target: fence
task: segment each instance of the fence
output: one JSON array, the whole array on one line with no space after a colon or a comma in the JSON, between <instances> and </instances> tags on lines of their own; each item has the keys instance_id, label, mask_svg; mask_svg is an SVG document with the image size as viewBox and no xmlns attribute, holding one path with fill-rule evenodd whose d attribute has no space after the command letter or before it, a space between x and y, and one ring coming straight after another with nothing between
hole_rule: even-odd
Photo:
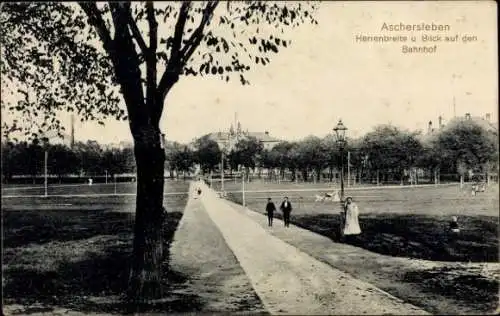
<instances>
[{"instance_id":1,"label":"fence","mask_svg":"<svg viewBox=\"0 0 500 316\"><path fill-rule=\"evenodd\" d=\"M88 183L88 179L92 179L93 183L110 183L115 182L115 177L111 175L88 175L84 176L76 175L59 176L55 175L47 175L47 180L48 184L81 184ZM13 184L17 185L30 184L34 185L39 184L45 184L45 175L28 176L24 175L25 176L13 176L9 179L3 178L3 184ZM136 175L116 175L116 182L134 182L136 179Z\"/></svg>"},{"instance_id":2,"label":"fence","mask_svg":"<svg viewBox=\"0 0 500 316\"><path fill-rule=\"evenodd\" d=\"M361 179L357 176L353 176L344 178L344 186L373 186L378 185L382 186L387 185L404 185L402 186L425 184L434 184L436 183L443 184L461 183L461 176L457 174L439 174L437 180L429 176L421 176L413 178L396 179L390 178L363 177ZM309 178L305 181L300 175L294 178L289 175L285 175L285 177L266 177L260 176L251 173L246 180L249 182L272 183L282 183L311 184L340 185L340 178L338 177L331 179L322 177L318 180L317 178ZM207 185L213 184L219 187L222 182L229 183L241 182L242 175L235 175L225 174L223 182L220 174L213 174L212 176L204 174L203 178ZM485 181L486 177L479 178L475 177L464 177L462 180L466 182L481 181ZM498 182L498 176L489 176L491 182Z\"/></svg>"},{"instance_id":3,"label":"fence","mask_svg":"<svg viewBox=\"0 0 500 316\"><path fill-rule=\"evenodd\" d=\"M93 183L134 182L138 180L136 174L120 174L114 175L110 174L106 175L100 174L88 174L86 175L66 175L62 176L52 175L47 175L48 184L86 184L91 178ZM2 184L15 185L40 185L45 183L45 175L15 175L9 178L2 177ZM196 176L189 174L191 175L185 175L173 176L173 179L189 180L197 178ZM164 176L165 180L172 178L167 172Z\"/></svg>"}]
</instances>

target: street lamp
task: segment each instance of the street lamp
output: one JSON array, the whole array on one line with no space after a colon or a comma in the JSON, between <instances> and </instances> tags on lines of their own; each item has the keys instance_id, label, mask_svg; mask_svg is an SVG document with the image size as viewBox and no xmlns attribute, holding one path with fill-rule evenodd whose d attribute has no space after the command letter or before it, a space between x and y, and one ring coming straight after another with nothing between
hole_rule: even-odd
<instances>
[{"instance_id":1,"label":"street lamp","mask_svg":"<svg viewBox=\"0 0 500 316\"><path fill-rule=\"evenodd\" d=\"M221 151L221 193L223 197L224 195L224 171L225 147L223 147Z\"/></svg>"},{"instance_id":2,"label":"street lamp","mask_svg":"<svg viewBox=\"0 0 500 316\"><path fill-rule=\"evenodd\" d=\"M347 130L347 127L343 124L341 119L340 119L336 127L334 128L336 141L338 145L340 150L341 160L341 174L340 172L341 180L341 188L340 199L342 203L344 200L344 167L344 149L347 142L346 139L345 135Z\"/></svg>"},{"instance_id":3,"label":"street lamp","mask_svg":"<svg viewBox=\"0 0 500 316\"><path fill-rule=\"evenodd\" d=\"M228 155L232 147L232 138L231 131L227 133L227 138L222 142L221 155L221 192L222 196L226 196L225 192L224 183L224 168L225 170L224 162Z\"/></svg>"},{"instance_id":4,"label":"street lamp","mask_svg":"<svg viewBox=\"0 0 500 316\"><path fill-rule=\"evenodd\" d=\"M54 135L50 135L46 133L41 138L43 142L44 154L44 198L48 197L48 168L49 140L55 138L55 136Z\"/></svg>"}]
</instances>

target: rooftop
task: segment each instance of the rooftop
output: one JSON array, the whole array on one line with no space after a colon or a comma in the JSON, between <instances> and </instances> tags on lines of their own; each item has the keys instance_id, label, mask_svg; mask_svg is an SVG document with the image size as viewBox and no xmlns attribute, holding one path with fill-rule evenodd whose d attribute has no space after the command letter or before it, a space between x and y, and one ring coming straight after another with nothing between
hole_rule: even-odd
<instances>
[{"instance_id":1,"label":"rooftop","mask_svg":"<svg viewBox=\"0 0 500 316\"><path fill-rule=\"evenodd\" d=\"M441 117L438 118L438 123L434 127L432 121L429 121L428 128L427 132L421 135L421 140L425 142L431 140L436 136L438 131L447 129L452 127L461 122L470 121L480 126L485 130L498 136L498 122L491 122L491 116L489 113L484 116L471 116L469 112L464 115L451 118L446 124L442 123L443 118Z\"/></svg>"}]
</instances>

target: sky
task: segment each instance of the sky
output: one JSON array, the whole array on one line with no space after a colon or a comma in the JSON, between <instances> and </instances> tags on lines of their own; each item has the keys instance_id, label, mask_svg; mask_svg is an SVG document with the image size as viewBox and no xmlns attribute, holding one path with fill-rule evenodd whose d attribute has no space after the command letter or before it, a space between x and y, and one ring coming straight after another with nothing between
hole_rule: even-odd
<instances>
[{"instance_id":1,"label":"sky","mask_svg":"<svg viewBox=\"0 0 500 316\"><path fill-rule=\"evenodd\" d=\"M160 126L169 140L187 142L206 133L227 130L237 116L244 129L251 131L267 131L279 139L297 140L309 135L324 136L332 131L338 120L342 119L351 137L360 137L377 125L389 123L405 129L426 129L430 119L436 125L438 116L443 116L445 124L455 114L462 117L466 112L479 116L491 113L493 121L498 122L498 86L496 2L491 1L466 2L322 2L317 15L318 25L303 25L292 34L292 45L271 57L271 63L266 66L256 65L247 76L252 85L243 86L237 81L227 83L215 78L182 77L168 96ZM108 120L104 127L92 122L77 123L75 138L79 140L91 139L103 143L113 143L132 140L127 122ZM430 24L449 25L450 31L381 31L383 24ZM356 42L356 35L416 36L416 43L386 42ZM410 46L436 46L434 53L402 53L403 44ZM425 35L441 36L441 41L423 43L420 37ZM446 36L453 37L457 36L459 42L444 42ZM474 41L462 42L464 35Z\"/></svg>"}]
</instances>

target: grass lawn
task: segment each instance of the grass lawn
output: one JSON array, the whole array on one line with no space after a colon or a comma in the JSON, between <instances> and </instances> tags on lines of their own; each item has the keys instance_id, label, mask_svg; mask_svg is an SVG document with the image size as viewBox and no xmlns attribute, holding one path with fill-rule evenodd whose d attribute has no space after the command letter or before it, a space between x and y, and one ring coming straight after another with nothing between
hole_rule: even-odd
<instances>
[{"instance_id":1,"label":"grass lawn","mask_svg":"<svg viewBox=\"0 0 500 316\"><path fill-rule=\"evenodd\" d=\"M81 195L104 194L111 195L115 193L133 196L136 192L136 183L128 182L120 182L116 183L111 182L107 183L95 183L90 186L87 184L49 184L47 192L49 196L54 195ZM45 191L43 184L37 184L33 185L2 185L2 196L37 196L35 195L43 196ZM180 193L167 185L177 183L175 180L166 180L165 192L166 194L178 192ZM181 180L178 182L185 182ZM184 189L178 188L182 191Z\"/></svg>"},{"instance_id":2,"label":"grass lawn","mask_svg":"<svg viewBox=\"0 0 500 316\"><path fill-rule=\"evenodd\" d=\"M346 189L347 195L353 196L360 209L362 234L347 242L361 249L356 255L337 253L338 259L328 259L334 267L375 285L402 299L406 299L435 313L450 313L446 307L455 304L455 311L465 311L477 313L487 313L497 308L499 291L498 268L490 272L481 271L480 262L498 263L498 186L491 186L488 191L472 197L467 189L462 191L456 186L398 188ZM288 196L295 207L290 218L293 224L331 239L334 243L339 241L340 206L338 202L315 202L315 194L322 194L325 190L309 190L309 186L303 184L293 187L288 184L280 188L274 184L268 185L249 182L245 195L246 207L264 215L267 197L271 197L278 207L282 197ZM322 247L330 247L324 244L316 245L290 238L290 243L318 258L322 258ZM239 204L242 202L241 186L226 183L227 198ZM453 215L458 216L461 232L456 238L452 238L445 231ZM252 191L264 191L268 189L281 192L247 192ZM282 220L281 212L277 211L274 215ZM362 249L368 250L373 253L363 253ZM479 263L468 266L469 261ZM414 259L421 259L430 261L417 260L417 266Z\"/></svg>"},{"instance_id":3,"label":"grass lawn","mask_svg":"<svg viewBox=\"0 0 500 316\"><path fill-rule=\"evenodd\" d=\"M353 196L360 209L360 223L363 233L355 238L350 243L374 252L395 256L430 260L449 261L498 262L498 212L499 206L498 185L490 187L488 191L472 197L467 189L460 191L457 186L422 187L389 189L385 188L348 188L345 196ZM315 202L314 195L324 193L324 191L294 191L310 188L303 184L293 188L288 184L283 185L282 192L250 192L269 189L277 190L276 184L249 183L246 187L245 200L248 207L253 210L264 212L267 197L271 197L278 206L283 196L288 196L294 205L291 220L294 224L338 241L341 205L337 202ZM452 216L458 216L461 233L456 237L449 236L445 231ZM237 203L242 204L242 192L230 192L228 198ZM225 190L236 191L241 189L241 185L228 182ZM277 217L281 216L279 211Z\"/></svg>"},{"instance_id":4,"label":"grass lawn","mask_svg":"<svg viewBox=\"0 0 500 316\"><path fill-rule=\"evenodd\" d=\"M37 311L50 312L53 307L64 308L82 312L98 312L123 314L131 309L120 297L127 285L133 232L135 196L110 196L106 197L8 198L2 199L3 251L3 292L4 304L12 304L26 306L41 306ZM168 213L164 229L164 248L168 251L170 243L187 201L187 194L165 196L165 203ZM190 310L196 306L196 296L178 297L174 300L165 300L157 304L132 308L142 311L157 311L166 312ZM183 282L184 276L177 273L166 273L169 264L166 259L164 268L165 274L163 281L167 291L170 286ZM166 192L187 192L189 182L166 182ZM90 194L88 186L59 187L62 194ZM128 187L121 185L132 193L135 188L130 183Z\"/></svg>"}]
</instances>

